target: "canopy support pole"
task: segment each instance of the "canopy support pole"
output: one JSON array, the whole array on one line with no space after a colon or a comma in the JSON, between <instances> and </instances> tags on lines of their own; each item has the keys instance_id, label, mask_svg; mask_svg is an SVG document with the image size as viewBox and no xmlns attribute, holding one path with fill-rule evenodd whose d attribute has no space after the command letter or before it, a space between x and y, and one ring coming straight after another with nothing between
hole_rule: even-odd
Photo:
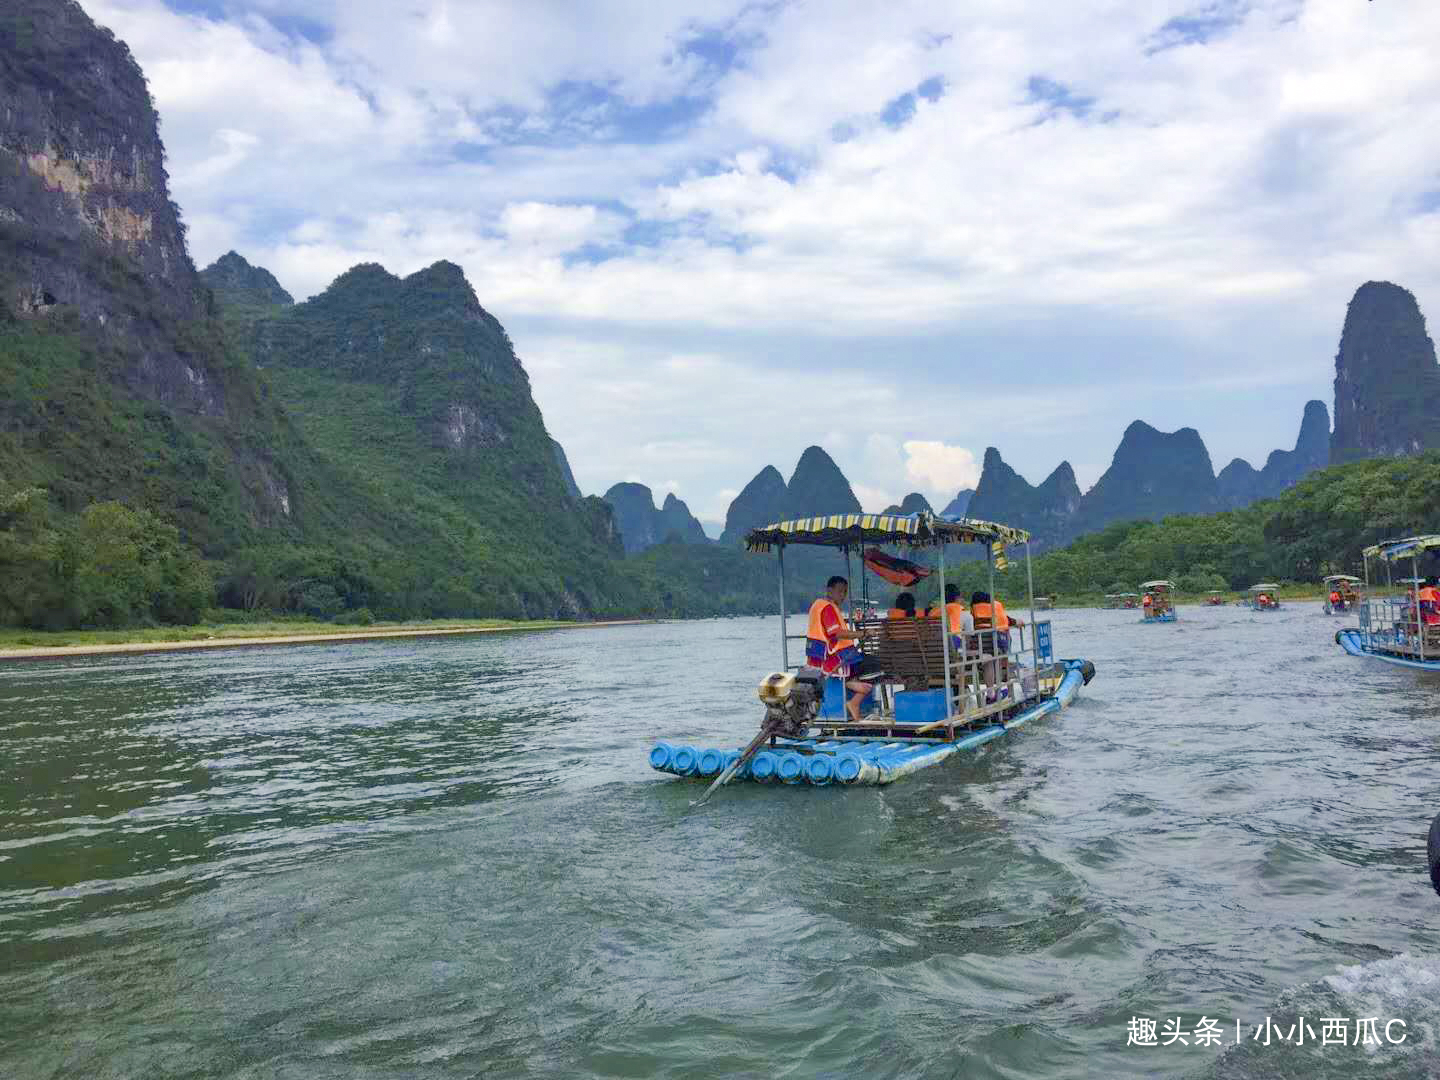
<instances>
[{"instance_id":1,"label":"canopy support pole","mask_svg":"<svg viewBox=\"0 0 1440 1080\"><path fill-rule=\"evenodd\" d=\"M846 572L848 616L852 629L855 621L855 589L848 587L853 575L851 564L851 556L850 545L843 545Z\"/></svg>"},{"instance_id":2,"label":"canopy support pole","mask_svg":"<svg viewBox=\"0 0 1440 1080\"><path fill-rule=\"evenodd\" d=\"M1031 553L1030 542L1028 537L1025 542L1025 549L1027 576L1027 585L1029 593L1031 650L1032 654L1032 669L1035 674L1037 695L1039 691L1038 645L1038 637L1034 601L1033 572L1031 560ZM1022 685L1022 695L1024 689Z\"/></svg>"},{"instance_id":3,"label":"canopy support pole","mask_svg":"<svg viewBox=\"0 0 1440 1080\"><path fill-rule=\"evenodd\" d=\"M1412 604L1415 615L1421 662L1425 662L1424 638L1425 634L1423 617L1420 607L1420 601L1419 596L1420 588L1418 570L1418 552L1414 552L1412 556Z\"/></svg>"},{"instance_id":4,"label":"canopy support pole","mask_svg":"<svg viewBox=\"0 0 1440 1080\"><path fill-rule=\"evenodd\" d=\"M780 628L780 633L782 648L782 671L788 672L790 667L788 659L788 615L786 601L785 575L783 555L784 544L777 546L779 572Z\"/></svg>"},{"instance_id":5,"label":"canopy support pole","mask_svg":"<svg viewBox=\"0 0 1440 1080\"><path fill-rule=\"evenodd\" d=\"M1372 619L1371 590L1369 575L1369 556L1362 552L1363 571L1365 583L1365 594L1361 601L1361 628L1364 633L1367 647L1373 646L1372 632L1370 628Z\"/></svg>"},{"instance_id":6,"label":"canopy support pole","mask_svg":"<svg viewBox=\"0 0 1440 1080\"><path fill-rule=\"evenodd\" d=\"M995 593L994 540L986 542L986 548L988 579L988 589L990 597L990 638L991 654L998 657L1000 628L995 613L997 599ZM1001 665L998 659L988 663L987 679L991 680L989 692L995 694L998 702Z\"/></svg>"},{"instance_id":7,"label":"canopy support pole","mask_svg":"<svg viewBox=\"0 0 1440 1080\"><path fill-rule=\"evenodd\" d=\"M948 605L945 601L945 543L940 543L939 548L939 577L942 642L942 664L944 676L945 704L945 717L948 725L952 717L952 698L950 654L951 638L948 617Z\"/></svg>"}]
</instances>

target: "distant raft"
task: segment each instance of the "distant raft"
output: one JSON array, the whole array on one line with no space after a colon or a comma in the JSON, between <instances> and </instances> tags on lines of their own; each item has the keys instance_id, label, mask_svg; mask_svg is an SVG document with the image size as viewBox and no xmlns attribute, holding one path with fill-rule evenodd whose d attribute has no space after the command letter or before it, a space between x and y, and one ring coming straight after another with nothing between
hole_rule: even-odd
<instances>
[{"instance_id":1,"label":"distant raft","mask_svg":"<svg viewBox=\"0 0 1440 1080\"><path fill-rule=\"evenodd\" d=\"M976 749L1032 721L1060 711L1072 702L1094 667L1082 660L1061 661L1067 669L1054 695L1002 723L989 724L950 741L913 738L864 738L776 739L775 745L756 754L733 778L762 783L859 786L881 786L940 763L955 754ZM649 753L650 766L658 771L689 778L712 779L740 757L741 749L698 748L659 742Z\"/></svg>"}]
</instances>

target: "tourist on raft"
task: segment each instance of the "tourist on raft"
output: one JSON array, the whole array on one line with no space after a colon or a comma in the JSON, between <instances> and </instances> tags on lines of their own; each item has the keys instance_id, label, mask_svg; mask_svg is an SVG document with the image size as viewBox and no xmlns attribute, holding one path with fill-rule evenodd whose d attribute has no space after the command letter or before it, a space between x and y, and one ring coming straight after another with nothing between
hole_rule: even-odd
<instances>
[{"instance_id":1,"label":"tourist on raft","mask_svg":"<svg viewBox=\"0 0 1440 1080\"><path fill-rule=\"evenodd\" d=\"M959 635L973 632L975 628L973 616L969 613L961 599L961 592L959 586L948 583L945 587L945 611L949 629L956 647L960 648Z\"/></svg>"},{"instance_id":2,"label":"tourist on raft","mask_svg":"<svg viewBox=\"0 0 1440 1080\"><path fill-rule=\"evenodd\" d=\"M1008 653L1009 649L1009 627L1023 625L1020 621L1008 615L1002 602L991 598L987 592L979 591L972 594L970 607L973 629L983 634L987 631L992 632L993 652L1001 658L988 663L985 670L985 677L990 686L987 696L987 703L993 703L999 696L998 686L1008 681L1009 673ZM1008 694L1008 689L1002 692Z\"/></svg>"},{"instance_id":3,"label":"tourist on raft","mask_svg":"<svg viewBox=\"0 0 1440 1080\"><path fill-rule=\"evenodd\" d=\"M916 617L915 600L913 593L907 592L902 592L895 597L894 606L889 611L887 617L892 620Z\"/></svg>"},{"instance_id":4,"label":"tourist on raft","mask_svg":"<svg viewBox=\"0 0 1440 1080\"><path fill-rule=\"evenodd\" d=\"M807 663L825 673L845 679L845 689L850 693L845 706L854 723L862 720L860 705L873 689L872 684L863 680L882 671L879 662L860 653L854 633L847 629L841 608L848 595L848 580L842 576L833 576L828 581L825 595L814 602L810 610L806 649Z\"/></svg>"}]
</instances>

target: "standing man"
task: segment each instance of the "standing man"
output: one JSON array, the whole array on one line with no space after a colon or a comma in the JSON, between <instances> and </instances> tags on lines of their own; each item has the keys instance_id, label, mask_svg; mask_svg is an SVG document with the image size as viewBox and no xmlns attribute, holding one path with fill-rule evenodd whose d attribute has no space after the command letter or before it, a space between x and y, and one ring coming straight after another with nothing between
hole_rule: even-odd
<instances>
[{"instance_id":1,"label":"standing man","mask_svg":"<svg viewBox=\"0 0 1440 1080\"><path fill-rule=\"evenodd\" d=\"M862 677L878 673L879 664L861 653L857 646L857 640L845 624L841 607L848 596L848 580L842 576L833 576L828 581L825 595L815 601L810 609L806 649L807 663L829 675L838 676L845 680L845 688L850 694L846 701L846 709L854 723L861 723L860 705L874 688Z\"/></svg>"}]
</instances>

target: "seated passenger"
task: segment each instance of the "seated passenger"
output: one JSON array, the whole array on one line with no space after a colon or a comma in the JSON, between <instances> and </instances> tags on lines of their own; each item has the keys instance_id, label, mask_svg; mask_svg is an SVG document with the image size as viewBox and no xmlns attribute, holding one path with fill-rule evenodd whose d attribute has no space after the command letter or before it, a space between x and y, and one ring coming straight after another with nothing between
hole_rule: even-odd
<instances>
[{"instance_id":1,"label":"seated passenger","mask_svg":"<svg viewBox=\"0 0 1440 1080\"><path fill-rule=\"evenodd\" d=\"M895 606L889 610L887 617L893 619L914 618L916 615L914 594L907 592L901 592L895 599Z\"/></svg>"},{"instance_id":2,"label":"seated passenger","mask_svg":"<svg viewBox=\"0 0 1440 1080\"><path fill-rule=\"evenodd\" d=\"M810 610L806 649L807 662L827 674L845 679L845 689L852 695L846 699L846 709L855 723L861 722L860 705L874 687L863 678L879 673L879 663L860 652L854 634L847 629L840 606L848 596L848 580L841 575L828 579L826 594L814 602Z\"/></svg>"},{"instance_id":3,"label":"seated passenger","mask_svg":"<svg viewBox=\"0 0 1440 1080\"><path fill-rule=\"evenodd\" d=\"M996 687L1008 680L1008 655L1010 644L1008 628L1023 624L1006 613L1003 603L992 599L988 592L978 591L972 594L970 609L974 628L982 649L1001 658L986 664L985 677L991 688L986 700L995 701Z\"/></svg>"},{"instance_id":4,"label":"seated passenger","mask_svg":"<svg viewBox=\"0 0 1440 1080\"><path fill-rule=\"evenodd\" d=\"M975 632L974 618L967 610L961 599L961 591L957 585L947 584L945 588L945 614L953 644L958 648L963 648L959 636Z\"/></svg>"},{"instance_id":5,"label":"seated passenger","mask_svg":"<svg viewBox=\"0 0 1440 1080\"><path fill-rule=\"evenodd\" d=\"M1426 578L1424 585L1418 590L1417 597L1419 604L1419 609L1424 622L1428 625L1440 624L1440 588L1436 588L1440 582L1440 578L1432 577Z\"/></svg>"}]
</instances>

